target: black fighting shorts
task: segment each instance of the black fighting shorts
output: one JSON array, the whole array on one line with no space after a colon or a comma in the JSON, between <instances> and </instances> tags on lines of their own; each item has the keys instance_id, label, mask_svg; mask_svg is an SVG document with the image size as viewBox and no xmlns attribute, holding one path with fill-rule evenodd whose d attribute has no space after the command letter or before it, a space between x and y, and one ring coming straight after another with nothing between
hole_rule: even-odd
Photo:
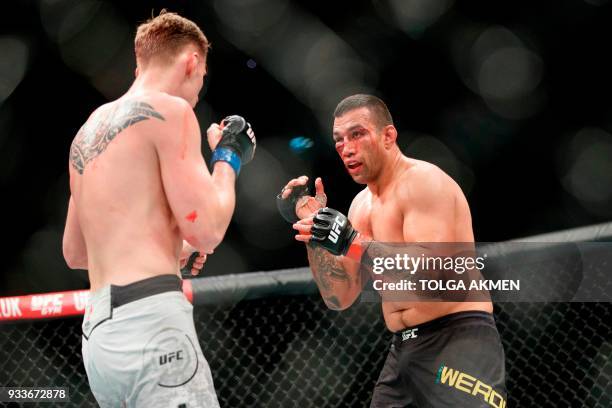
<instances>
[{"instance_id":1,"label":"black fighting shorts","mask_svg":"<svg viewBox=\"0 0 612 408\"><path fill-rule=\"evenodd\" d=\"M420 407L447 407L460 408L487 407L506 408L506 398L504 352L496 326L492 315L486 312L471 311L451 314L402 331L394 334L388 356L375 387L370 408Z\"/></svg>"}]
</instances>

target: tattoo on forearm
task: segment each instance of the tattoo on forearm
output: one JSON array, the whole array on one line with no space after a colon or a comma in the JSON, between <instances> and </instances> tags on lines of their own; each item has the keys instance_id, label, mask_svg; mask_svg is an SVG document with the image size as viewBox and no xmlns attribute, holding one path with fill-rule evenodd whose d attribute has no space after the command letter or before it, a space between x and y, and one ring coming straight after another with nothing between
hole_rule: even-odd
<instances>
[{"instance_id":1,"label":"tattoo on forearm","mask_svg":"<svg viewBox=\"0 0 612 408\"><path fill-rule=\"evenodd\" d=\"M308 250L308 257L315 280L320 289L326 292L332 290L333 281L344 282L350 287L351 283L351 279L347 272L346 272L337 258L321 248L312 248ZM333 298L337 301L337 298Z\"/></svg>"},{"instance_id":2,"label":"tattoo on forearm","mask_svg":"<svg viewBox=\"0 0 612 408\"><path fill-rule=\"evenodd\" d=\"M159 113L149 104L132 100L128 100L123 102L117 102L115 107L107 111L95 114L81 128L77 134L71 146L70 153L70 162L79 174L83 174L85 166L92 160L104 152L111 141L122 131L128 127L141 121L150 119L152 117L165 121L165 118Z\"/></svg>"}]
</instances>

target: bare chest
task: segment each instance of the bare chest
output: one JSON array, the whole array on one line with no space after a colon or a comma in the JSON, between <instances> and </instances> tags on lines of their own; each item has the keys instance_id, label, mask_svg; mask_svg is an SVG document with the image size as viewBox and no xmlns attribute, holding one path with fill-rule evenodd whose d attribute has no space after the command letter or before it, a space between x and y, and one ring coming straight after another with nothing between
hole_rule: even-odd
<instances>
[{"instance_id":1,"label":"bare chest","mask_svg":"<svg viewBox=\"0 0 612 408\"><path fill-rule=\"evenodd\" d=\"M381 242L403 242L403 224L404 218L397 202L393 200L365 199L356 207L351 221L355 229L361 233L373 238L375 240Z\"/></svg>"}]
</instances>

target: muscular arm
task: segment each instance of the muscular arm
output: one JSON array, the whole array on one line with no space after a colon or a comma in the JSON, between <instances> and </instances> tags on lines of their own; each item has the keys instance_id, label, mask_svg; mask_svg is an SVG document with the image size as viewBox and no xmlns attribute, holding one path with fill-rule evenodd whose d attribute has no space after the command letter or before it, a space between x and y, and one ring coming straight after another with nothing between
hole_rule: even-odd
<instances>
[{"instance_id":1,"label":"muscular arm","mask_svg":"<svg viewBox=\"0 0 612 408\"><path fill-rule=\"evenodd\" d=\"M357 263L339 256L334 256L322 248L307 246L309 264L315 281L318 287L322 297L327 306L333 310L342 310L348 308L354 301L361 291L362 286Z\"/></svg>"},{"instance_id":2,"label":"muscular arm","mask_svg":"<svg viewBox=\"0 0 612 408\"><path fill-rule=\"evenodd\" d=\"M201 153L201 139L200 130L194 112L187 103L178 101L178 106L171 106L168 122L165 131L161 132L155 140L155 145L159 158L161 174L166 196L183 238L203 253L209 253L220 243L229 225L235 207L235 174L230 165L224 162L216 162L212 176L208 171Z\"/></svg>"},{"instance_id":3,"label":"muscular arm","mask_svg":"<svg viewBox=\"0 0 612 408\"><path fill-rule=\"evenodd\" d=\"M425 247L429 243L445 243L456 242L459 238L457 228L457 200L465 200L460 189L452 179L435 166L429 165L412 176L410 181L399 186L397 193L403 216L403 234L404 242L413 243L423 243ZM471 231L471 220L467 220Z\"/></svg>"},{"instance_id":4,"label":"muscular arm","mask_svg":"<svg viewBox=\"0 0 612 408\"><path fill-rule=\"evenodd\" d=\"M400 226L404 243L419 243L405 246L389 245L362 236L357 239L362 242L368 242L367 258L372 259L376 257L393 257L397 254L407 254L411 256L418 256L432 252L441 255L440 251L449 250L457 250L458 246L438 245L434 246L430 243L455 242L458 238L456 228L456 200L464 198L459 188L451 179L438 169L432 166L421 174L414 175L412 179L399 184L395 193L404 220ZM322 248L308 245L308 259L315 281L324 300L329 308L336 310L347 309L359 295L368 276L362 276L359 263L347 257L334 256ZM359 200L359 196L354 200L348 218L352 219Z\"/></svg>"},{"instance_id":5,"label":"muscular arm","mask_svg":"<svg viewBox=\"0 0 612 408\"><path fill-rule=\"evenodd\" d=\"M72 269L88 269L88 260L86 244L81 229L74 204L74 200L71 196L69 200L68 210L63 239L63 254L67 264Z\"/></svg>"},{"instance_id":6,"label":"muscular arm","mask_svg":"<svg viewBox=\"0 0 612 408\"><path fill-rule=\"evenodd\" d=\"M361 292L366 279L362 275L359 262L346 256L335 256L322 248L308 244L307 248L309 264L315 281L318 287L322 297L328 307L333 310L342 310L346 309L352 305ZM349 219L351 219L354 211L355 203L358 202L359 196L357 196L353 202L349 211ZM355 242L357 243L369 240L362 236L358 236Z\"/></svg>"}]
</instances>

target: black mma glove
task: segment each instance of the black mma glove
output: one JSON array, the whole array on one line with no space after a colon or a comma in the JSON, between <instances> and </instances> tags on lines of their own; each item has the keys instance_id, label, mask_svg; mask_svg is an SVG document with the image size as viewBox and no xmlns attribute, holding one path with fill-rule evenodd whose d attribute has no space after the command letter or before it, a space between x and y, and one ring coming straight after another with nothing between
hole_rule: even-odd
<instances>
[{"instance_id":1,"label":"black mma glove","mask_svg":"<svg viewBox=\"0 0 612 408\"><path fill-rule=\"evenodd\" d=\"M351 245L358 234L353 228L347 217L340 212L329 207L325 207L318 211L313 219L314 223L311 229L312 236L310 241L311 245L322 247L334 255L346 255Z\"/></svg>"},{"instance_id":2,"label":"black mma glove","mask_svg":"<svg viewBox=\"0 0 612 408\"><path fill-rule=\"evenodd\" d=\"M285 189L284 189L278 194L276 198L277 208L282 217L288 222L292 224L300 220L295 211L295 209L297 202L300 198L309 194L309 190L307 186L303 185L299 185L291 188L291 192L287 198L283 198L282 196Z\"/></svg>"},{"instance_id":3,"label":"black mma glove","mask_svg":"<svg viewBox=\"0 0 612 408\"><path fill-rule=\"evenodd\" d=\"M224 126L221 139L213 152L211 162L212 166L217 161L225 161L229 163L238 175L240 171L241 166L251 161L254 156L256 145L256 140L255 135L249 123L243 117L236 115L226 117L223 121Z\"/></svg>"}]
</instances>

